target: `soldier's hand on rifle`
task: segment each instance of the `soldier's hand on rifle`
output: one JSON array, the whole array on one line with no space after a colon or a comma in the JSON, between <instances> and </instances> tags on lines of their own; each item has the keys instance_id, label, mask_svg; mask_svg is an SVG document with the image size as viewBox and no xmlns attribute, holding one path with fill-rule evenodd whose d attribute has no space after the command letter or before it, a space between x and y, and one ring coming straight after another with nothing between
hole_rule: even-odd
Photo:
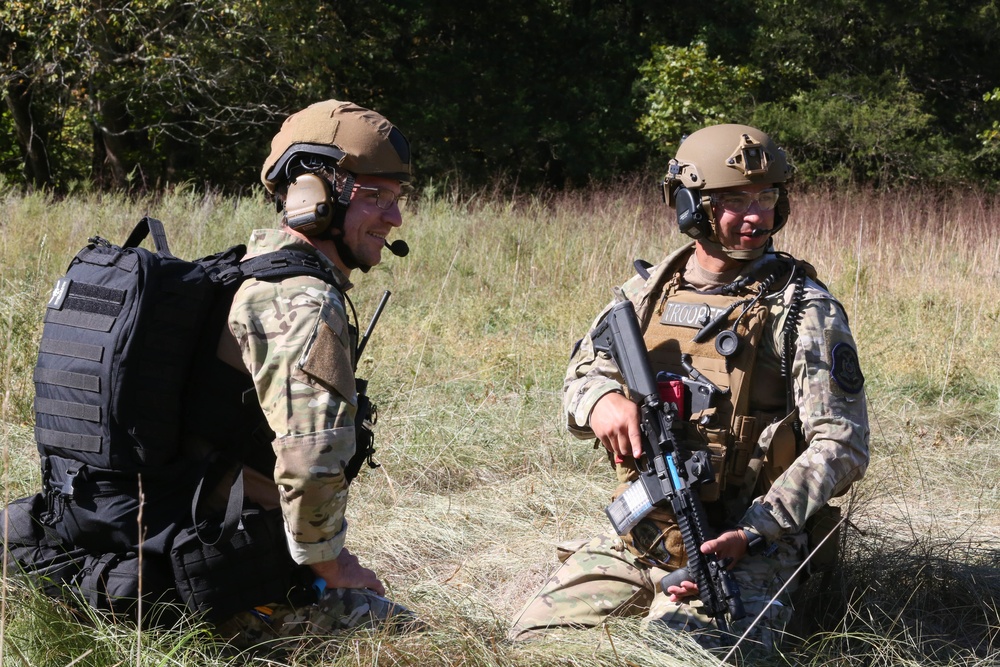
<instances>
[{"instance_id":1,"label":"soldier's hand on rifle","mask_svg":"<svg viewBox=\"0 0 1000 667\"><path fill-rule=\"evenodd\" d=\"M745 533L740 529L723 533L717 538L705 541L701 546L700 551L704 554L714 553L717 558L722 562L728 561L727 569L731 569L747 552L748 541ZM692 597L696 597L699 593L698 584L692 581L685 581L677 586L669 586L666 591L669 595L670 601L676 603Z\"/></svg>"},{"instance_id":2,"label":"soldier's hand on rifle","mask_svg":"<svg viewBox=\"0 0 1000 667\"><path fill-rule=\"evenodd\" d=\"M700 550L705 554L714 553L718 559L724 563L728 560L727 569L730 569L747 554L748 540L745 532L741 530L732 530L721 534L717 538L708 540L703 543Z\"/></svg>"},{"instance_id":3,"label":"soldier's hand on rifle","mask_svg":"<svg viewBox=\"0 0 1000 667\"><path fill-rule=\"evenodd\" d=\"M604 394L596 403L591 413L589 422L592 430L604 446L620 460L637 459L642 455L641 433L639 423L639 410L637 405L617 392Z\"/></svg>"},{"instance_id":4,"label":"soldier's hand on rifle","mask_svg":"<svg viewBox=\"0 0 1000 667\"><path fill-rule=\"evenodd\" d=\"M699 593L699 588L695 582L689 581L684 581L681 585L668 587L669 598L670 602L679 603L687 599L697 597Z\"/></svg>"}]
</instances>

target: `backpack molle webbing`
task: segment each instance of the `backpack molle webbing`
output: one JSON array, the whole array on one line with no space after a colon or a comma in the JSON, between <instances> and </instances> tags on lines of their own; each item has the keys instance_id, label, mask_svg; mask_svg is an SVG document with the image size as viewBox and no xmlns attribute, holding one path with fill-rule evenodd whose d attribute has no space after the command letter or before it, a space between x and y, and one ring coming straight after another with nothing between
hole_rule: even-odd
<instances>
[{"instance_id":1,"label":"backpack molle webbing","mask_svg":"<svg viewBox=\"0 0 1000 667\"><path fill-rule=\"evenodd\" d=\"M167 463L175 457L179 440L180 400L193 352L212 301L214 285L202 264L181 260L170 254L161 223L144 217L121 249L96 236L72 261L66 275L57 282L47 306L43 333L35 374L36 439L41 455L64 456L96 468L126 472ZM152 230L157 253L135 247Z\"/></svg>"},{"instance_id":2,"label":"backpack molle webbing","mask_svg":"<svg viewBox=\"0 0 1000 667\"><path fill-rule=\"evenodd\" d=\"M184 405L197 361L207 345L213 355L218 335L213 314L226 309L236 287L246 278L274 279L294 275L311 275L331 284L333 277L314 256L286 249L241 262L247 248L241 245L193 262L171 255L162 223L148 216L140 221L121 248L97 236L72 260L65 276L57 282L47 306L35 375L36 438L50 510L48 518L70 542L104 540L119 547L134 545L136 526L124 526L138 509L137 473L141 473L146 501L144 519L151 549L161 548L157 537L179 519L177 508L186 504L162 501L192 491L204 469L181 456L182 429L192 426ZM213 418L224 421L245 419L217 407ZM151 234L156 252L137 246ZM120 502L114 512L103 511L102 502ZM87 503L68 502L81 493ZM108 527L103 536L93 535L100 526ZM68 508L67 522L59 522Z\"/></svg>"}]
</instances>

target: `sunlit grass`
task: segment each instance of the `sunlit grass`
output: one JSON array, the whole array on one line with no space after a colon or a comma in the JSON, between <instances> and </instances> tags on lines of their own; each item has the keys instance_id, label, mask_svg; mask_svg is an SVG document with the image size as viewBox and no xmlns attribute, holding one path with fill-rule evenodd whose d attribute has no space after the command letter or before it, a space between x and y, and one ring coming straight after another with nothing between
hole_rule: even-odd
<instances>
[{"instance_id":1,"label":"sunlit grass","mask_svg":"<svg viewBox=\"0 0 1000 667\"><path fill-rule=\"evenodd\" d=\"M516 647L503 640L509 621L555 565L553 544L604 529L603 507L614 484L601 453L562 432L558 395L570 348L639 257L655 261L683 243L655 188L625 183L608 190L509 199L496 192L463 197L444 192L411 204L401 232L412 249L407 259L390 258L366 275L357 273L352 297L364 326L384 288L394 293L359 367L380 409L376 458L383 467L363 474L351 489L349 544L365 564L379 571L394 598L414 608L432 627L428 634L400 637L364 633L270 656L230 656L195 623L178 633L143 632L98 618L81 623L60 606L11 582L5 586L2 658L14 665L135 665L138 645L144 664L517 665L710 665L717 660L676 637L641 638L633 620ZM872 420L872 466L856 490L843 567L827 584L836 594L801 639L771 664L850 665L988 665L1000 661L998 554L1000 435L1000 201L973 193L947 195L819 192L799 195L776 245L812 262L850 316L867 381ZM275 224L274 210L260 201L225 199L181 189L144 202L94 195L63 201L7 193L0 225L0 333L5 358L1 379L4 494L14 499L37 489L38 475L32 435L32 369L45 296L74 253L95 233L119 244L147 211L165 222L174 254L191 259L245 241L251 229Z\"/></svg>"}]
</instances>

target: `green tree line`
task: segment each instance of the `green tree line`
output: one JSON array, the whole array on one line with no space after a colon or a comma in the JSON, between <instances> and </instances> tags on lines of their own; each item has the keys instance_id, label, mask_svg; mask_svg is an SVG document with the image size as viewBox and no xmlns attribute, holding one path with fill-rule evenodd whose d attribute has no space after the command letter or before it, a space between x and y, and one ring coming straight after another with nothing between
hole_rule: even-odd
<instances>
[{"instance_id":1,"label":"green tree line","mask_svg":"<svg viewBox=\"0 0 1000 667\"><path fill-rule=\"evenodd\" d=\"M804 182L895 187L912 184L989 184L1000 172L1000 13L997 0L716 0L695 5L644 0L514 0L459 3L452 0L405 0L360 3L283 0L9 0L0 7L0 175L5 181L66 192L78 188L148 190L179 182L237 190L253 184L269 141L286 113L331 96L378 109L400 126L412 141L419 179L475 187L501 176L521 186L579 186L629 173L659 171L684 134L710 122L746 122L766 129L789 151Z\"/></svg>"}]
</instances>

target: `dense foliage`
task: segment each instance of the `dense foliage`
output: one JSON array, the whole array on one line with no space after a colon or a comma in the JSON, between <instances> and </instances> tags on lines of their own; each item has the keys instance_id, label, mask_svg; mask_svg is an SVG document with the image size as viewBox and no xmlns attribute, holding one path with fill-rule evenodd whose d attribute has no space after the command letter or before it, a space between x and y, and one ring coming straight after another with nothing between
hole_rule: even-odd
<instances>
[{"instance_id":1,"label":"dense foliage","mask_svg":"<svg viewBox=\"0 0 1000 667\"><path fill-rule=\"evenodd\" d=\"M402 127L413 143L421 182L446 179L475 186L501 174L526 186L583 185L621 173L659 169L683 134L712 121L750 122L764 127L789 150L804 181L864 183L886 188L948 176L949 182L989 182L1000 173L1000 61L993 57L1000 41L1000 9L994 0L724 0L697 6L641 0L485 0L472 5L444 0L396 0L373 3L318 3L301 0L190 0L9 0L0 7L0 178L66 191L81 187L147 189L183 181L234 189L252 185L269 140L285 114L319 99L337 97L378 109Z\"/></svg>"}]
</instances>

